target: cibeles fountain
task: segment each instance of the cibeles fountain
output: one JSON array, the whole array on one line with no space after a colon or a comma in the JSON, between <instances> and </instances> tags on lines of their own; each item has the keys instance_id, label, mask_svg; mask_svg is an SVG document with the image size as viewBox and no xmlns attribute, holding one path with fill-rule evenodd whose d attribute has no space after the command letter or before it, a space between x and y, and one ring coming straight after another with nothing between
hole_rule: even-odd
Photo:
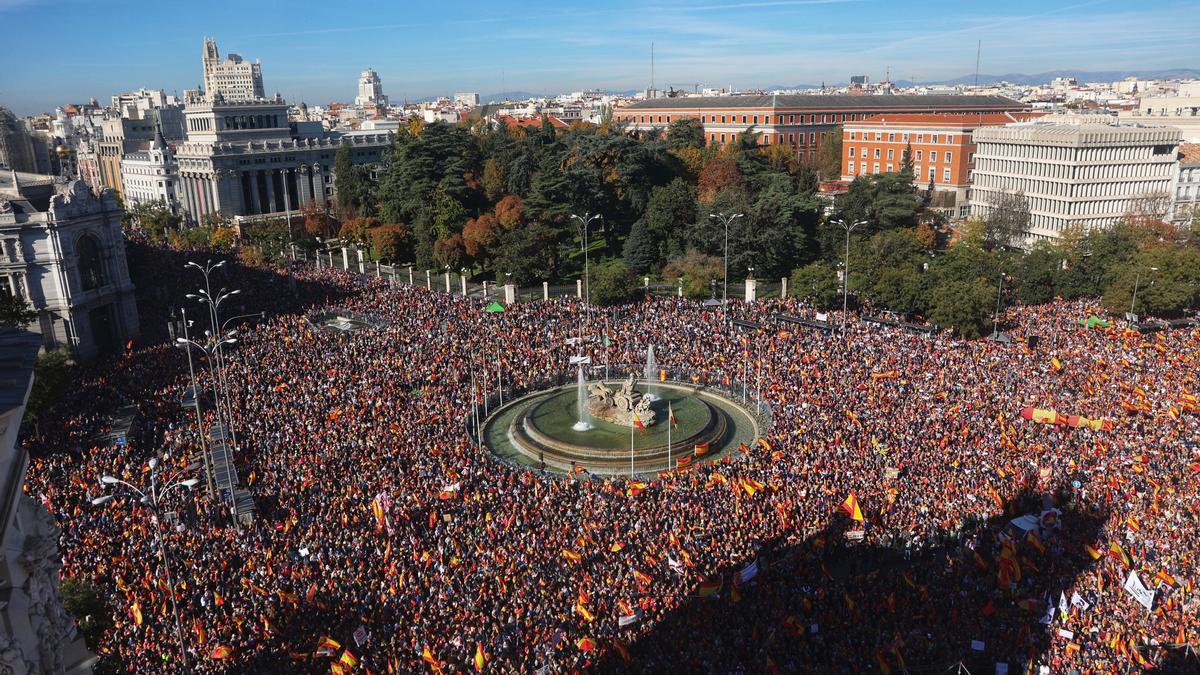
<instances>
[{"instance_id":1,"label":"cibeles fountain","mask_svg":"<svg viewBox=\"0 0 1200 675\"><path fill-rule=\"evenodd\" d=\"M559 378L560 385L535 390L513 399L508 398L481 423L479 440L495 455L511 463L546 472L591 475L645 475L719 459L744 443L749 445L766 433L763 418L727 392L695 382L668 380L666 371L658 371L651 351L646 366L620 367L626 378L588 380L582 365L568 376ZM639 380L638 376L653 371L656 377ZM468 432L473 432L472 422L467 422Z\"/></svg>"}]
</instances>

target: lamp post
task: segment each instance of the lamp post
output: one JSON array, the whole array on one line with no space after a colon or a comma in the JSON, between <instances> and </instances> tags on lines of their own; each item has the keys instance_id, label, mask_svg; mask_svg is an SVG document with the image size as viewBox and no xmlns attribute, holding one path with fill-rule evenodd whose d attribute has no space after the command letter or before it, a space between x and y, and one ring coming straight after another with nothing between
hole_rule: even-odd
<instances>
[{"instance_id":1,"label":"lamp post","mask_svg":"<svg viewBox=\"0 0 1200 675\"><path fill-rule=\"evenodd\" d=\"M212 328L212 333L205 332L216 344L216 358L217 376L226 399L225 406L229 428L236 448L238 441L228 394L228 386L224 371L224 361L222 345L233 343L225 339L214 337L221 334L219 311L221 304L229 298L241 293L240 288L229 291L222 289L214 296L211 289L211 275L213 271L223 266L226 261L221 261L213 265L210 259L203 267L194 262L189 262L184 266L195 268L201 272L205 281L205 287L192 294L185 295L189 299L193 299L208 306Z\"/></svg>"},{"instance_id":2,"label":"lamp post","mask_svg":"<svg viewBox=\"0 0 1200 675\"><path fill-rule=\"evenodd\" d=\"M1135 308L1138 290L1140 282L1140 268L1135 277L1135 286L1133 292L1131 303L1130 313L1132 316L1135 312ZM1151 267L1148 269L1152 272L1158 271L1158 267Z\"/></svg>"},{"instance_id":3,"label":"lamp post","mask_svg":"<svg viewBox=\"0 0 1200 675\"><path fill-rule=\"evenodd\" d=\"M160 530L162 523L160 504L170 491L178 487L190 489L200 481L194 478L173 482L186 468L165 481L168 485L160 490L157 479L159 463L157 457L149 460L150 485L148 493L123 480L110 475L101 476L101 481L104 485L123 486L138 496L139 502L150 509L153 516L155 538L163 563L175 621L175 629L184 673L189 671L188 662L182 627L169 560ZM101 506L114 499L115 495L107 494L90 500L93 506Z\"/></svg>"},{"instance_id":4,"label":"lamp post","mask_svg":"<svg viewBox=\"0 0 1200 675\"><path fill-rule=\"evenodd\" d=\"M183 340L189 346L185 347L187 355L191 387L202 451L202 456L204 463L206 490L210 499L213 494L213 482L209 456L200 406L200 393L196 381L190 345L195 344L190 339L188 331L191 322L186 318L186 308L180 308L182 319L184 336Z\"/></svg>"},{"instance_id":5,"label":"lamp post","mask_svg":"<svg viewBox=\"0 0 1200 675\"><path fill-rule=\"evenodd\" d=\"M842 332L844 336L847 327L848 307L849 254L849 245L851 233L858 227L868 223L864 220L855 222L848 224L843 220L839 219L831 222L845 230L845 248L843 282L843 299Z\"/></svg>"},{"instance_id":6,"label":"lamp post","mask_svg":"<svg viewBox=\"0 0 1200 675\"><path fill-rule=\"evenodd\" d=\"M191 358L190 352L193 347L198 349L205 355L209 362L210 368L214 373L212 381L214 400L214 407L218 423L222 423L222 408L219 387L219 378L216 374L218 367L219 360L217 355L222 344L232 344L236 342L236 338L228 337L221 340L213 340L210 333L206 330L206 334L209 338L204 344L188 338L176 338L176 344L182 348L188 350L189 366ZM225 418L232 421L232 414L229 408L228 399L224 406ZM205 456L206 465L208 460L206 451ZM237 442L234 435L235 447Z\"/></svg>"},{"instance_id":7,"label":"lamp post","mask_svg":"<svg viewBox=\"0 0 1200 675\"><path fill-rule=\"evenodd\" d=\"M1006 277L1006 273L1000 273L996 306L993 316L993 327L992 338L994 339L998 338L997 331L998 313L1000 308L1003 286L1004 281Z\"/></svg>"},{"instance_id":8,"label":"lamp post","mask_svg":"<svg viewBox=\"0 0 1200 675\"><path fill-rule=\"evenodd\" d=\"M589 257L588 235L591 221L602 218L601 214L592 214L585 212L584 216L580 216L572 213L571 217L581 222L583 250L585 260L584 289L585 315L587 318L587 323L590 327L590 296L589 267L588 263Z\"/></svg>"},{"instance_id":9,"label":"lamp post","mask_svg":"<svg viewBox=\"0 0 1200 675\"><path fill-rule=\"evenodd\" d=\"M723 304L727 309L728 269L729 239L729 227L733 220L744 216L740 213L729 214L723 213L710 214L710 218L716 218L724 226L724 255L723 278L724 282L723 293Z\"/></svg>"}]
</instances>

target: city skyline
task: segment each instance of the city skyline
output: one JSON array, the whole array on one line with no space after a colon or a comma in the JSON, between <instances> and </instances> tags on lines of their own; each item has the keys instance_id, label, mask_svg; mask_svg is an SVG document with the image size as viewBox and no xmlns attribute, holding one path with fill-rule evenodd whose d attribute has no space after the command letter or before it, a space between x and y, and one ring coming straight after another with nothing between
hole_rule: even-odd
<instances>
[{"instance_id":1,"label":"city skyline","mask_svg":"<svg viewBox=\"0 0 1200 675\"><path fill-rule=\"evenodd\" d=\"M374 67L393 103L467 91L492 92L521 90L541 93L596 88L625 91L650 85L650 43L655 43L655 83L660 89L699 86L747 88L844 81L853 74L928 82L957 77L974 71L977 40L983 40L980 73L1041 72L1056 70L1143 70L1195 67L1179 49L1192 38L1188 20L1195 3L1166 0L1145 3L1134 11L1104 0L1050 6L1025 0L1008 3L1002 12L978 13L938 1L900 7L870 0L777 0L716 2L688 5L667 0L646 6L621 1L604 8L569 12L528 3L510 4L504 11L476 2L463 7L380 8L368 18L318 15L315 3L294 3L285 17L275 8L226 4L219 7L166 6L163 14L144 15L131 3L115 3L105 15L84 14L79 0L0 0L0 16L12 27L0 53L6 63L15 64L0 83L0 103L20 114L47 112L58 106L145 87L178 92L201 84L200 49L203 36L215 36L223 51L262 61L266 91L311 104L353 100L360 71ZM45 51L45 26L52 24L59 40L75 47L30 58ZM108 36L118 48L105 50L101 36Z\"/></svg>"}]
</instances>

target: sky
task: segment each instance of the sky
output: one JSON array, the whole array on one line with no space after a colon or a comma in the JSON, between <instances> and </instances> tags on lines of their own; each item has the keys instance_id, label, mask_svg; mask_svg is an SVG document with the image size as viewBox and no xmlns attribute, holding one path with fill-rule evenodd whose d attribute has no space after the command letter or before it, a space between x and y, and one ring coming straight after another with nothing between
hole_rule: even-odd
<instances>
[{"instance_id":1,"label":"sky","mask_svg":"<svg viewBox=\"0 0 1200 675\"><path fill-rule=\"evenodd\" d=\"M112 94L144 87L181 93L200 84L202 38L216 37L222 55L232 51L262 62L266 91L311 104L353 100L360 71L373 66L393 103L465 91L554 93L588 88L641 89L650 83L650 46L653 41L658 88L730 87L740 88L846 82L851 74L925 81L955 78L974 72L977 41L982 40L981 73L1041 73L1053 70L1141 70L1200 67L1200 44L1195 37L1200 0L1116 0L975 2L920 0L669 0L539 3L526 0L374 2L246 1L0 0L0 104L22 115L48 111L61 104L95 98L106 104Z\"/></svg>"}]
</instances>

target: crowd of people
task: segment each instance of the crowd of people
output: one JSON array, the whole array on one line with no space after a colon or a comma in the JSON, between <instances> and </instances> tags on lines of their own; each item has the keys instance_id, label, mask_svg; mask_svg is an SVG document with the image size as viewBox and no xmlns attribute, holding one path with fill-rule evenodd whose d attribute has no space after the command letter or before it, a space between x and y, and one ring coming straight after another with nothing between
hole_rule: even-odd
<instances>
[{"instance_id":1,"label":"crowd of people","mask_svg":"<svg viewBox=\"0 0 1200 675\"><path fill-rule=\"evenodd\" d=\"M1086 301L1010 309L999 320L1013 344L963 340L850 321L845 333L781 323L778 314L813 316L793 298L715 308L673 297L590 311L573 301L522 303L485 313L486 302L300 264L287 274L257 279L245 302L272 305L299 281L327 292L308 299L310 310L335 306L377 317L380 325L347 332L317 330L298 306L244 327L224 358L237 471L256 501L253 525L234 523L226 503L200 486L170 490L158 512L127 496L97 507L90 500L124 490L99 481L106 474L139 486L193 476L202 438L193 411L178 404L189 375L184 352L164 345L139 347L88 375L33 436L27 490L48 507L62 528L63 577L88 580L107 599L114 623L97 648L105 662L128 672L182 672L179 625L190 672L569 672L583 670L666 672L942 672L956 663L1006 663L1010 672L1108 672L1186 664L1200 637L1200 562L1199 331L1193 328L1152 333L1080 325L1096 311ZM581 348L597 363L641 363L650 345L663 369L692 372L698 385L729 386L751 362L752 384L771 408L771 426L760 441L717 461L651 476L552 475L504 464L476 445L462 424L474 399L503 385L507 398L561 371ZM123 443L97 443L109 413L122 403L138 406L139 430ZM1149 610L1124 588L1131 571L1155 594ZM1064 424L1021 417L1028 407L1059 412ZM1041 524L1030 537L1011 521L1032 514ZM200 358L196 376L207 390L214 371ZM168 583L159 553L159 536L174 573ZM240 270L231 265L223 286L238 287ZM1064 423L1070 414L1100 421L1094 425ZM205 430L218 420L206 398Z\"/></svg>"}]
</instances>

